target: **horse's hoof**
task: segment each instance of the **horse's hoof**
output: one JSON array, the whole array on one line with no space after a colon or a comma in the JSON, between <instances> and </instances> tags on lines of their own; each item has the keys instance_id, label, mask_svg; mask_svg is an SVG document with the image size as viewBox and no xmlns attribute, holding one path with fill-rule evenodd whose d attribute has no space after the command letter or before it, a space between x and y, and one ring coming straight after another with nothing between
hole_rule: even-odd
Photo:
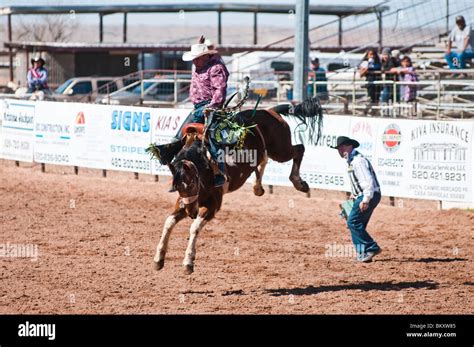
<instances>
[{"instance_id":1,"label":"horse's hoof","mask_svg":"<svg viewBox=\"0 0 474 347\"><path fill-rule=\"evenodd\" d=\"M194 271L194 265L185 265L184 267L184 271L186 275L189 275L193 273Z\"/></svg>"},{"instance_id":2,"label":"horse's hoof","mask_svg":"<svg viewBox=\"0 0 474 347\"><path fill-rule=\"evenodd\" d=\"M259 186L261 187L253 187L253 189L254 195L259 196L260 196L264 195L265 191L263 188L264 187Z\"/></svg>"},{"instance_id":3,"label":"horse's hoof","mask_svg":"<svg viewBox=\"0 0 474 347\"><path fill-rule=\"evenodd\" d=\"M299 190L302 192L306 193L310 191L310 187L309 186L305 181L302 181L301 184L301 186Z\"/></svg>"},{"instance_id":4,"label":"horse's hoof","mask_svg":"<svg viewBox=\"0 0 474 347\"><path fill-rule=\"evenodd\" d=\"M164 266L164 260L164 259L157 262L153 261L154 269L158 271L162 269Z\"/></svg>"}]
</instances>

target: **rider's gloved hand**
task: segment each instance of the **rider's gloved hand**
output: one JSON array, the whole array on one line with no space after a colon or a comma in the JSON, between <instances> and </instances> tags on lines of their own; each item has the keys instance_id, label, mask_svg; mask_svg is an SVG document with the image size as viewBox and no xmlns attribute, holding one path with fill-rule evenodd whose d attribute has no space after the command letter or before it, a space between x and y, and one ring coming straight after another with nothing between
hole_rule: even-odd
<instances>
[{"instance_id":1,"label":"rider's gloved hand","mask_svg":"<svg viewBox=\"0 0 474 347\"><path fill-rule=\"evenodd\" d=\"M203 111L203 113L205 116L209 116L210 115L218 109L214 107L206 107Z\"/></svg>"}]
</instances>

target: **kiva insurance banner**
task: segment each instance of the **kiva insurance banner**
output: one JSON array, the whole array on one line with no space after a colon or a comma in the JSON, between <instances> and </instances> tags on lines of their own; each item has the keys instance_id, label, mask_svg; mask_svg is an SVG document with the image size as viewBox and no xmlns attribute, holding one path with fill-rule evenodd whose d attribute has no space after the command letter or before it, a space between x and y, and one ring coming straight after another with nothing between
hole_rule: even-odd
<instances>
[{"instance_id":1,"label":"kiva insurance banner","mask_svg":"<svg viewBox=\"0 0 474 347\"><path fill-rule=\"evenodd\" d=\"M473 143L472 138L473 122L467 121L390 120L378 119L376 142L376 158L374 166L380 180L383 195L451 201L472 201L472 171Z\"/></svg>"}]
</instances>

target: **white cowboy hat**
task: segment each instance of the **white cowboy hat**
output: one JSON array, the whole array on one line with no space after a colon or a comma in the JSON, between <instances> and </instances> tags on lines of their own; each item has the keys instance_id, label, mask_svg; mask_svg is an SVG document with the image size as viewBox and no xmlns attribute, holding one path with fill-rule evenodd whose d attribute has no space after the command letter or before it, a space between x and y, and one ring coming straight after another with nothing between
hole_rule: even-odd
<instances>
[{"instance_id":1,"label":"white cowboy hat","mask_svg":"<svg viewBox=\"0 0 474 347\"><path fill-rule=\"evenodd\" d=\"M193 44L191 47L191 51L185 52L182 57L183 62L184 61L191 61L196 58L205 55L210 54L214 54L218 53L217 50L209 50L208 46L205 44Z\"/></svg>"}]
</instances>

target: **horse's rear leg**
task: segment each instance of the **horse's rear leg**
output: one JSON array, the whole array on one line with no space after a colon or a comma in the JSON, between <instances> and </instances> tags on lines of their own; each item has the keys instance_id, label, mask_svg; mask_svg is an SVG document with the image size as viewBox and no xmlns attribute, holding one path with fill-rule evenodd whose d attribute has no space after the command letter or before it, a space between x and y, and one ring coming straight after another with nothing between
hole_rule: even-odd
<instances>
[{"instance_id":1,"label":"horse's rear leg","mask_svg":"<svg viewBox=\"0 0 474 347\"><path fill-rule=\"evenodd\" d=\"M293 146L293 164L291 172L289 179L297 190L303 192L308 192L309 188L308 184L300 178L300 168L303 157L305 150L304 145L301 144Z\"/></svg>"},{"instance_id":2,"label":"horse's rear leg","mask_svg":"<svg viewBox=\"0 0 474 347\"><path fill-rule=\"evenodd\" d=\"M175 209L173 213L167 217L164 225L162 234L156 252L154 259L154 268L157 270L161 270L164 265L165 256L167 251L169 239L172 230L177 223L186 217L185 207L181 207L180 198L176 203Z\"/></svg>"},{"instance_id":3,"label":"horse's rear leg","mask_svg":"<svg viewBox=\"0 0 474 347\"><path fill-rule=\"evenodd\" d=\"M256 176L255 183L254 181L253 191L256 196L262 196L265 192L265 191L262 185L262 181L266 165L267 165L268 161L268 157L266 152L262 161L259 165L255 172Z\"/></svg>"}]
</instances>

